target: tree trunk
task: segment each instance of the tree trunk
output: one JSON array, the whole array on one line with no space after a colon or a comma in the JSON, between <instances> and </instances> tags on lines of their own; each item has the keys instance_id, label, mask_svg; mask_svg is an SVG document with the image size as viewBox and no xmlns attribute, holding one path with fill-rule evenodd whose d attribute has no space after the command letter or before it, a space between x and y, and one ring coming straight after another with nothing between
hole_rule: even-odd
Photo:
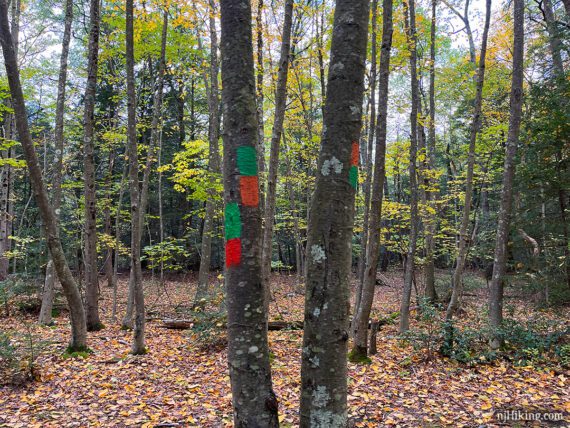
<instances>
[{"instance_id":1,"label":"tree trunk","mask_svg":"<svg viewBox=\"0 0 570 428\"><path fill-rule=\"evenodd\" d=\"M374 296L380 245L380 236L382 204L385 178L386 173L385 166L387 127L387 112L389 87L390 57L393 31L392 12L393 5L392 0L383 0L382 12L383 22L382 42L379 73L379 99L376 138L375 163L370 212L370 227L366 267L363 279L362 292L362 297L355 313L354 330L354 343L350 358L355 362L364 361L367 356L368 327Z\"/></svg>"},{"instance_id":2,"label":"tree trunk","mask_svg":"<svg viewBox=\"0 0 570 428\"><path fill-rule=\"evenodd\" d=\"M99 290L97 252L97 228L96 179L95 175L94 146L95 128L94 117L95 101L97 85L100 15L100 4L99 0L91 0L90 5L90 26L88 52L88 73L85 94L85 101L83 124L84 122L84 185L85 207L84 246L85 298L87 327L87 331L97 331L103 327L99 317Z\"/></svg>"},{"instance_id":3,"label":"tree trunk","mask_svg":"<svg viewBox=\"0 0 570 428\"><path fill-rule=\"evenodd\" d=\"M209 118L209 127L208 131L209 143L209 169L211 174L220 174L219 133L219 91L218 78L219 70L218 45L215 16L216 16L216 6L214 1L210 0L210 51L211 51L208 100ZM216 205L214 190L209 191L210 196L206 202L206 206L203 231L202 235L201 254L197 289L194 300L194 305L198 305L202 299L207 297L211 257L212 235ZM205 77L205 84L208 85L208 79Z\"/></svg>"},{"instance_id":4,"label":"tree trunk","mask_svg":"<svg viewBox=\"0 0 570 428\"><path fill-rule=\"evenodd\" d=\"M119 252L121 237L121 232L120 228L121 220L121 211L124 192L124 185L128 177L129 170L127 161L125 163L119 187L119 192L115 218L115 239L114 252L113 275L112 279L113 297L113 302L112 317L115 322L117 313L118 276Z\"/></svg>"},{"instance_id":5,"label":"tree trunk","mask_svg":"<svg viewBox=\"0 0 570 428\"><path fill-rule=\"evenodd\" d=\"M136 355L146 353L144 336L145 318L144 298L140 255L141 237L141 212L138 173L138 159L136 121L136 102L134 68L133 11L133 0L126 0L126 60L127 82L127 107L128 113L127 132L129 167L129 182L131 202L131 257L132 285L135 308L135 317L133 341L131 352Z\"/></svg>"},{"instance_id":6,"label":"tree trunk","mask_svg":"<svg viewBox=\"0 0 570 428\"><path fill-rule=\"evenodd\" d=\"M272 254L273 230L274 223L276 199L280 144L282 137L287 97L287 86L291 46L291 35L294 0L286 0L285 5L279 66L275 96L275 109L272 133L269 164L268 181L266 192L266 196L262 248L262 278L265 288L269 293ZM265 303L270 303L268 298Z\"/></svg>"},{"instance_id":7,"label":"tree trunk","mask_svg":"<svg viewBox=\"0 0 570 428\"><path fill-rule=\"evenodd\" d=\"M409 244L404 269L404 287L402 297L400 313L400 323L399 330L401 334L409 329L409 320L410 302L413 282L414 278L415 258L419 225L418 206L418 197L416 165L418 142L418 121L419 95L417 71L417 42L415 12L415 4L414 0L409 0L403 4L406 10L406 29L408 44L410 48L411 105L410 124L411 128L410 139L409 173L410 189L410 223Z\"/></svg>"},{"instance_id":8,"label":"tree trunk","mask_svg":"<svg viewBox=\"0 0 570 428\"><path fill-rule=\"evenodd\" d=\"M161 49L156 87L154 90L150 141L147 153L140 194L139 214L141 226L140 227L141 233L144 228L144 221L148 204L148 200L150 177L152 170L152 166L155 161L161 124L163 99L164 78L166 67L166 48L168 28L168 12L165 8L163 15L161 42Z\"/></svg>"},{"instance_id":9,"label":"tree trunk","mask_svg":"<svg viewBox=\"0 0 570 428\"><path fill-rule=\"evenodd\" d=\"M2 46L5 65L11 93L17 129L27 165L33 192L43 221L49 250L57 273L67 299L70 312L72 336L69 346L70 350L86 349L86 332L85 315L80 294L67 262L59 236L57 218L48 198L40 167L31 136L27 121L28 117L21 86L14 44L9 28L8 17L8 9L6 0L0 0L0 42Z\"/></svg>"},{"instance_id":10,"label":"tree trunk","mask_svg":"<svg viewBox=\"0 0 570 428\"><path fill-rule=\"evenodd\" d=\"M257 0L256 23L256 45L257 49L256 88L256 94L258 129L257 149L258 165L260 176L263 177L265 172L265 143L264 120L264 94L263 90L264 78L263 48L264 44L263 23L263 18L264 0ZM260 186L260 195L262 195L260 202L260 207L262 213L264 211L265 195L264 183L261 179Z\"/></svg>"},{"instance_id":11,"label":"tree trunk","mask_svg":"<svg viewBox=\"0 0 570 428\"><path fill-rule=\"evenodd\" d=\"M261 274L261 242L262 234L259 202L258 153L258 116L257 118L251 22L251 5L249 0L221 0L221 13L222 100L224 124L224 189L226 246L225 250L228 327L228 356L234 413L234 426L239 427L278 427L277 400L272 388L267 331L266 295Z\"/></svg>"},{"instance_id":12,"label":"tree trunk","mask_svg":"<svg viewBox=\"0 0 570 428\"><path fill-rule=\"evenodd\" d=\"M359 156L359 137L362 124L362 110L369 15L369 2L365 0L337 0L332 33L331 58L328 77L327 98L325 102L322 139L315 188L312 201L308 226L308 252L303 345L301 379L300 426L304 428L311 427L345 427L347 423L347 352L351 262L355 196L357 188Z\"/></svg>"},{"instance_id":13,"label":"tree trunk","mask_svg":"<svg viewBox=\"0 0 570 428\"><path fill-rule=\"evenodd\" d=\"M430 32L430 51L429 74L429 108L428 137L426 155L426 163L428 171L426 198L430 208L435 211L436 207L435 200L437 196L435 189L437 182L433 175L436 161L436 143L435 120L435 71L436 49L436 30L437 0L432 0L432 10ZM425 226L425 239L426 257L424 270L425 286L425 297L434 304L437 300L437 295L435 285L435 270L434 265L435 243L435 231L437 223L436 215L429 212Z\"/></svg>"},{"instance_id":14,"label":"tree trunk","mask_svg":"<svg viewBox=\"0 0 570 428\"><path fill-rule=\"evenodd\" d=\"M58 82L58 91L56 105L55 134L54 136L55 150L55 165L53 179L53 198L52 202L56 217L59 217L59 211L61 206L62 194L63 153L64 145L64 112L68 62L69 50L73 17L73 4L72 0L67 0L65 8L65 18L64 31L62 43L62 53L60 59L60 68ZM46 269L46 274L39 318L39 323L45 325L50 325L52 322L52 311L54 295L55 279L55 270L53 262L50 257Z\"/></svg>"},{"instance_id":15,"label":"tree trunk","mask_svg":"<svg viewBox=\"0 0 570 428\"><path fill-rule=\"evenodd\" d=\"M556 17L555 17L551 1L549 0L543 0L543 13L549 38L549 46L553 62L554 74L558 77L564 76L564 68L561 54L563 47L560 37L559 31L557 27Z\"/></svg>"},{"instance_id":16,"label":"tree trunk","mask_svg":"<svg viewBox=\"0 0 570 428\"><path fill-rule=\"evenodd\" d=\"M290 210L293 214L293 231L295 239L295 259L296 263L297 285L300 286L303 282L304 277L303 256L303 248L301 240L301 235L299 221L299 214L296 203L295 192L289 178L286 182L286 186L289 198ZM288 178L292 176L291 160L288 154L285 158ZM287 146L286 142L285 133L283 133L283 142L285 146Z\"/></svg>"},{"instance_id":17,"label":"tree trunk","mask_svg":"<svg viewBox=\"0 0 570 428\"><path fill-rule=\"evenodd\" d=\"M511 216L513 183L515 170L515 158L519 139L522 111L524 70L523 66L524 54L524 0L514 0L513 66L510 99L510 115L505 157L501 198L498 219L493 272L490 288L491 288L489 310L490 325L492 330L490 342L491 348L498 349L503 342L499 331L501 327L503 318L503 279L506 269L507 247L509 239L509 229Z\"/></svg>"},{"instance_id":18,"label":"tree trunk","mask_svg":"<svg viewBox=\"0 0 570 428\"><path fill-rule=\"evenodd\" d=\"M473 196L474 178L475 151L477 136L481 126L482 104L486 62L486 56L488 35L491 11L491 0L486 0L486 13L477 76L476 93L474 103L474 113L471 126L467 171L465 190L465 198L459 234L458 251L455 268L452 280L452 295L446 313L446 320L451 321L455 312L459 308L463 287L462 277L469 247L470 235L469 229L472 200Z\"/></svg>"},{"instance_id":19,"label":"tree trunk","mask_svg":"<svg viewBox=\"0 0 570 428\"><path fill-rule=\"evenodd\" d=\"M0 168L1 181L0 188L0 281L4 281L7 278L9 270L9 258L5 255L11 248L11 241L10 236L12 235L14 212L13 192L15 175L11 165L7 164ZM20 28L21 0L13 0L11 6L11 28L16 60L18 60L19 36ZM14 114L8 112L5 116L4 138L11 140L15 140L17 136ZM1 152L3 158L12 158L14 154L14 148L12 147ZM12 107L11 100L7 99L5 103L8 108ZM16 261L14 258L13 267L13 272L16 273Z\"/></svg>"},{"instance_id":20,"label":"tree trunk","mask_svg":"<svg viewBox=\"0 0 570 428\"><path fill-rule=\"evenodd\" d=\"M464 26L464 30L467 36L469 45L469 49L470 63L474 66L476 66L476 53L474 40L472 31L470 25L469 16L469 12L470 0L466 0L463 13L459 12L451 3L446 0L442 0L443 3L463 22Z\"/></svg>"},{"instance_id":21,"label":"tree trunk","mask_svg":"<svg viewBox=\"0 0 570 428\"><path fill-rule=\"evenodd\" d=\"M372 13L371 19L372 23L371 28L372 32L371 43L371 61L370 84L370 103L369 132L367 136L367 144L364 161L366 170L365 172L366 176L363 188L364 198L364 205L363 220L361 238L361 252L358 260L357 271L357 290L355 298L354 314L356 314L360 305L364 280L364 274L368 249L370 208L371 188L373 168L372 155L373 141L375 133L376 113L376 101L377 57L377 0L373 0L371 5Z\"/></svg>"},{"instance_id":22,"label":"tree trunk","mask_svg":"<svg viewBox=\"0 0 570 428\"><path fill-rule=\"evenodd\" d=\"M566 214L566 199L567 201L566 192L562 186L558 191L558 199L560 211L560 218L562 225L562 233L564 240L563 248L566 279L566 283L570 289L570 242L569 238L570 236ZM560 156L559 161L559 176L562 176L560 169L560 167L562 160L562 156ZM561 184L564 181L560 181Z\"/></svg>"},{"instance_id":23,"label":"tree trunk","mask_svg":"<svg viewBox=\"0 0 570 428\"><path fill-rule=\"evenodd\" d=\"M151 126L151 135L147 155L141 188L136 192L139 196L137 211L139 215L139 223L140 239L142 239L142 232L144 229L145 216L148 203L148 197L152 167L156 156L156 152L158 137L160 132L159 128L162 115L164 77L166 65L166 45L168 26L168 14L166 10L163 16L163 20L161 44L161 50L157 80L153 100L153 110ZM135 300L136 283L135 278L137 274L133 269L133 265L131 265L129 284L129 290L126 313L122 323L123 328L132 328L132 321L133 311L136 305ZM138 178L137 177L136 184L138 188ZM139 258L140 256L140 242L139 244ZM142 268L140 274L142 282ZM135 139L136 137L136 128L135 130Z\"/></svg>"},{"instance_id":24,"label":"tree trunk","mask_svg":"<svg viewBox=\"0 0 570 428\"><path fill-rule=\"evenodd\" d=\"M560 79L564 77L564 68L561 53L563 47L557 25L556 18L553 11L552 5L550 0L543 0L543 11L549 37L549 46L553 62L554 76ZM564 260L566 275L566 282L570 288L570 252L568 227L566 219L566 193L563 187L560 187L558 194L558 199L560 210L560 216L562 224L562 231L564 239ZM558 168L559 177L561 177L562 153L558 152L556 156L559 167ZM563 179L559 181L563 183Z\"/></svg>"},{"instance_id":25,"label":"tree trunk","mask_svg":"<svg viewBox=\"0 0 570 428\"><path fill-rule=\"evenodd\" d=\"M104 210L104 232L107 237L110 237L112 232L111 221L111 212L112 194L111 189L116 155L113 149L109 152L108 169L105 180L106 194L106 198ZM105 279L109 288L113 288L113 248L108 247L104 259L104 269Z\"/></svg>"}]
</instances>

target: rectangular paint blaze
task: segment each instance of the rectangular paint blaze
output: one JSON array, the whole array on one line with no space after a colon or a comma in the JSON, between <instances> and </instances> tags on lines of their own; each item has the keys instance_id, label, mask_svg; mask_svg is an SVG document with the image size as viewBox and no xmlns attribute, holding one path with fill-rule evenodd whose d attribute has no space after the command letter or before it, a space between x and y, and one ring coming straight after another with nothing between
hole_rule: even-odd
<instances>
[{"instance_id":1,"label":"rectangular paint blaze","mask_svg":"<svg viewBox=\"0 0 570 428\"><path fill-rule=\"evenodd\" d=\"M237 266L241 263L242 252L241 247L241 238L234 238L236 239L231 239L226 242L225 256L226 260L226 267L230 267Z\"/></svg>"},{"instance_id":2,"label":"rectangular paint blaze","mask_svg":"<svg viewBox=\"0 0 570 428\"><path fill-rule=\"evenodd\" d=\"M359 145L357 142L353 142L352 145L351 157L349 173L349 182L351 186L355 189L357 188L358 180L358 176L359 154Z\"/></svg>"},{"instance_id":3,"label":"rectangular paint blaze","mask_svg":"<svg viewBox=\"0 0 570 428\"><path fill-rule=\"evenodd\" d=\"M240 187L241 199L242 205L250 207L257 207L259 204L259 191L258 176L240 176Z\"/></svg>"},{"instance_id":4,"label":"rectangular paint blaze","mask_svg":"<svg viewBox=\"0 0 570 428\"><path fill-rule=\"evenodd\" d=\"M226 240L229 240L237 238L241 238L241 217L239 207L237 203L227 203L225 209L225 230Z\"/></svg>"},{"instance_id":5,"label":"rectangular paint blaze","mask_svg":"<svg viewBox=\"0 0 570 428\"><path fill-rule=\"evenodd\" d=\"M237 162L239 174L243 176L258 176L258 169L256 149L251 146L240 146L237 150Z\"/></svg>"}]
</instances>

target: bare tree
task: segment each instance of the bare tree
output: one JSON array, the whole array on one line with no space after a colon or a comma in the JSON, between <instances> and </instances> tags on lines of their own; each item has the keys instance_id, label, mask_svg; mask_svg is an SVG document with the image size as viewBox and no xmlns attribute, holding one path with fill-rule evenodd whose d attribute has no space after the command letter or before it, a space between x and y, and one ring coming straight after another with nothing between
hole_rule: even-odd
<instances>
[{"instance_id":1,"label":"bare tree","mask_svg":"<svg viewBox=\"0 0 570 428\"><path fill-rule=\"evenodd\" d=\"M66 296L70 312L72 335L69 347L72 351L86 349L87 343L85 316L80 294L66 259L59 235L57 220L54 210L49 201L41 170L30 132L27 120L28 117L21 85L15 47L10 30L8 18L8 6L6 0L0 0L0 42L3 52L5 66L11 93L17 129L27 165L34 196L43 221L48 247L58 276Z\"/></svg>"},{"instance_id":2,"label":"bare tree","mask_svg":"<svg viewBox=\"0 0 570 428\"><path fill-rule=\"evenodd\" d=\"M312 199L308 226L306 291L301 381L300 427L345 427L347 423L347 354L351 259L355 196L358 182L359 148L359 138L362 124L362 112L365 66L369 16L369 0L337 0L334 18L326 102L324 108L323 130L315 189Z\"/></svg>"},{"instance_id":3,"label":"bare tree","mask_svg":"<svg viewBox=\"0 0 570 428\"><path fill-rule=\"evenodd\" d=\"M251 23L251 4L249 0L221 0L221 13L222 101L223 110L225 233L226 237L225 250L228 327L228 355L234 413L234 423L236 427L278 427L277 400L272 388L267 331L266 295L261 272L261 240L262 234L259 202L258 151L258 121L256 106L254 68Z\"/></svg>"}]
</instances>

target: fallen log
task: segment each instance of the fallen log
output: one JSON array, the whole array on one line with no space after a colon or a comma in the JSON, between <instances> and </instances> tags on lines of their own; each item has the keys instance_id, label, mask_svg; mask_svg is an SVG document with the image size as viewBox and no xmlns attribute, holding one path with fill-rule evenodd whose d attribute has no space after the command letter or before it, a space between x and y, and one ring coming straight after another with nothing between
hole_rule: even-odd
<instances>
[{"instance_id":1,"label":"fallen log","mask_svg":"<svg viewBox=\"0 0 570 428\"><path fill-rule=\"evenodd\" d=\"M290 322L282 321L272 321L268 323L268 330L272 331L285 330L303 330L303 322L301 321L294 321Z\"/></svg>"},{"instance_id":2,"label":"fallen log","mask_svg":"<svg viewBox=\"0 0 570 428\"><path fill-rule=\"evenodd\" d=\"M178 330L186 330L191 328L199 322L194 320L182 319L163 319L160 327L162 328ZM272 331L287 330L303 330L303 321L272 321L268 323L268 330Z\"/></svg>"},{"instance_id":3,"label":"fallen log","mask_svg":"<svg viewBox=\"0 0 570 428\"><path fill-rule=\"evenodd\" d=\"M164 319L163 318L161 327L164 328L178 330L184 330L192 328L194 324L194 321L190 320L174 319Z\"/></svg>"},{"instance_id":4,"label":"fallen log","mask_svg":"<svg viewBox=\"0 0 570 428\"><path fill-rule=\"evenodd\" d=\"M159 327L163 328L177 330L187 330L200 323L199 321L190 319L162 319L162 323ZM303 321L270 321L268 324L268 331L293 330L303 330ZM374 321L378 323L378 327L393 324L400 313L396 312ZM369 330L372 325L372 320L369 324ZM225 328L225 324L219 326Z\"/></svg>"}]
</instances>

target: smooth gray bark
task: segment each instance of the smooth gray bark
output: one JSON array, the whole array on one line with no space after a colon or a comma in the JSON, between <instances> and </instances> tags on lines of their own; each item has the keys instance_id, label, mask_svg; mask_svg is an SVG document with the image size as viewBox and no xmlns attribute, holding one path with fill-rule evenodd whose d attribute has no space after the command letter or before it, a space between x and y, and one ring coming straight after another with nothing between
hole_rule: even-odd
<instances>
[{"instance_id":1,"label":"smooth gray bark","mask_svg":"<svg viewBox=\"0 0 570 428\"><path fill-rule=\"evenodd\" d=\"M228 324L228 357L235 427L278 427L277 400L272 388L267 331L266 295L261 272L261 242L262 234L259 199L255 205L255 192L259 192L259 185L257 181L258 121L256 105L251 19L251 5L249 0L221 0L221 37L223 128L224 156L224 199L226 210L226 270L225 277ZM246 193L241 191L242 180L248 184Z\"/></svg>"},{"instance_id":2,"label":"smooth gray bark","mask_svg":"<svg viewBox=\"0 0 570 428\"><path fill-rule=\"evenodd\" d=\"M347 423L347 346L349 334L349 306L354 204L357 186L358 151L362 117L365 66L369 16L369 0L337 0L335 9L326 101L324 109L323 131L314 193L312 199L308 227L307 258L307 270L301 378L300 424L301 428L314 427L345 427Z\"/></svg>"}]
</instances>

